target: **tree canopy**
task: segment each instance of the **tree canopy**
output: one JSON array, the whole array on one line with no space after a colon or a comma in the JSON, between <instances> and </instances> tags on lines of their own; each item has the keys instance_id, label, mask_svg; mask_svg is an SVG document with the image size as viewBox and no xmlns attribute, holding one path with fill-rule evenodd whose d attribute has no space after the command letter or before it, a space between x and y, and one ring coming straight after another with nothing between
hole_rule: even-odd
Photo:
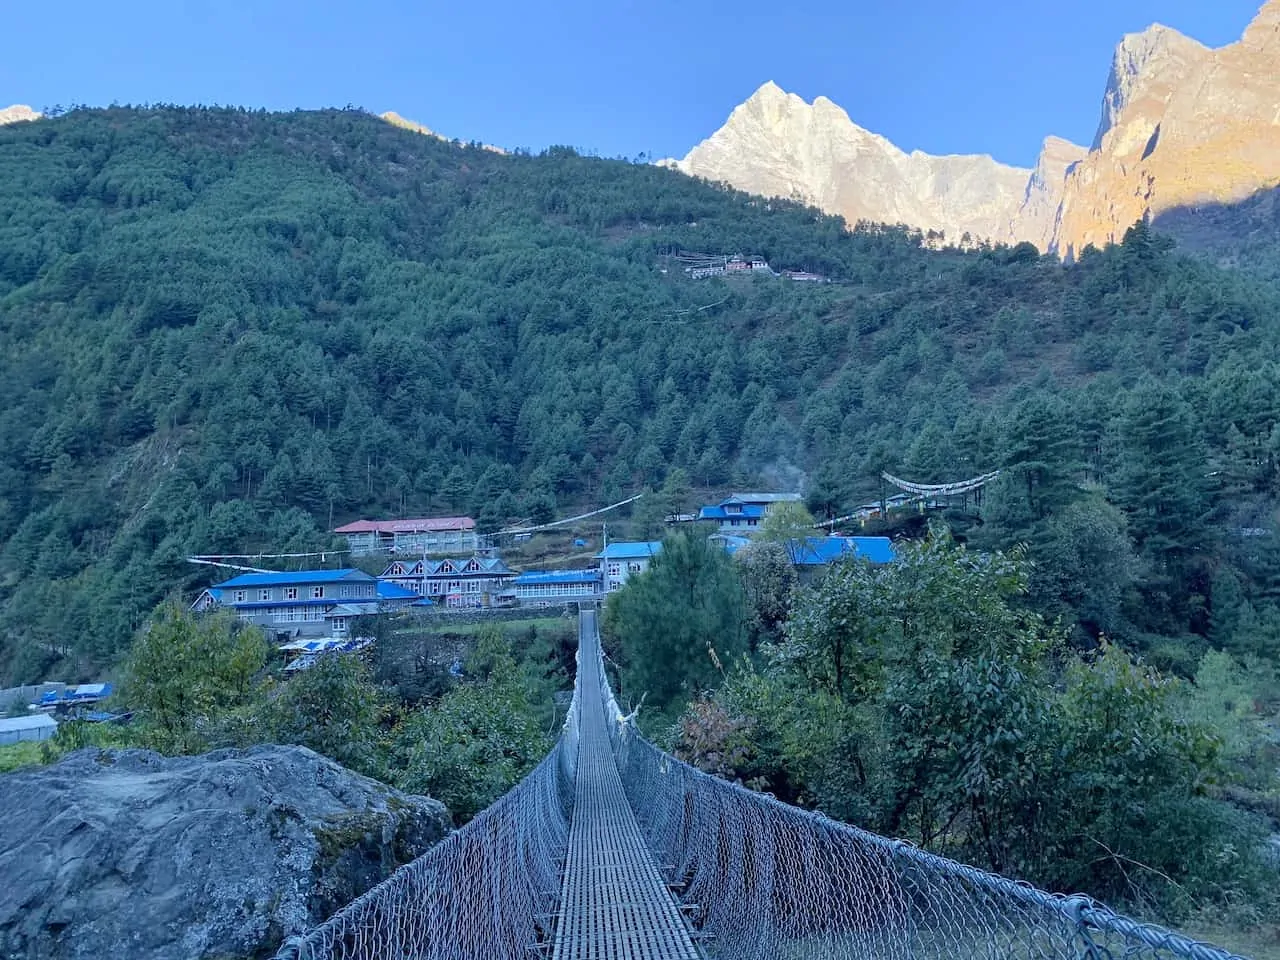
<instances>
[{"instance_id":1,"label":"tree canopy","mask_svg":"<svg viewBox=\"0 0 1280 960\"><path fill-rule=\"evenodd\" d=\"M1085 643L1103 630L1189 670L1209 644L1265 649L1280 627L1280 541L1271 519L1279 492L1280 298L1269 279L1182 256L1146 227L1072 265L1001 248L928 250L906 229L857 228L792 203L760 200L656 167L584 157L564 149L507 156L424 137L355 110L276 114L229 109L152 107L84 110L0 130L0 668L9 679L88 679L115 659L160 599L207 584L211 572L184 563L188 554L333 549L332 526L355 517L469 512L485 526L605 503L646 487L665 491L642 524L656 534L661 506L689 487L723 488L807 475L810 507L829 517L879 495L882 469L927 483L1007 468L984 508L982 529L956 527L991 548L1027 543L1033 561L1046 564L1071 530L1082 531L1081 498L1133 549L1123 589L1054 571L1053 600ZM775 268L810 268L836 282L805 285L771 277L688 279L675 253L764 255Z\"/></svg>"}]
</instances>

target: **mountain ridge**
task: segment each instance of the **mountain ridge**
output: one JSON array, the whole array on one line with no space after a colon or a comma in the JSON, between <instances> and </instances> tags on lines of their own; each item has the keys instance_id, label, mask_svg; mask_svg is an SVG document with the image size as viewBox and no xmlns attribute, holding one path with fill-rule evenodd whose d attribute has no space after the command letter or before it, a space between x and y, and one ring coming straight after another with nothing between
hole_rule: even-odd
<instances>
[{"instance_id":1,"label":"mountain ridge","mask_svg":"<svg viewBox=\"0 0 1280 960\"><path fill-rule=\"evenodd\" d=\"M722 127L680 159L663 162L684 172L756 193L802 200L854 223L865 220L941 232L950 240L981 239L1010 244L1026 242L1071 260L1087 246L1116 242L1134 222L1183 206L1237 201L1280 184L1280 0L1267 0L1236 42L1215 49L1160 23L1123 37L1114 52L1104 91L1098 128L1088 148L1052 135L1045 138L1035 169L1003 165L986 154L942 155L903 151L886 138L859 126L826 96L808 103L769 80L733 111Z\"/></svg>"}]
</instances>

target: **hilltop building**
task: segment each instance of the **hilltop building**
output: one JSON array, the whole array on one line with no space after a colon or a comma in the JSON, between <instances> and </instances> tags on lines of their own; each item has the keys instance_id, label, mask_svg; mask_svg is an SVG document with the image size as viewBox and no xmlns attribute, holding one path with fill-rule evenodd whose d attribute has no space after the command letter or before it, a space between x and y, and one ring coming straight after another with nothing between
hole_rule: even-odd
<instances>
[{"instance_id":1,"label":"hilltop building","mask_svg":"<svg viewBox=\"0 0 1280 960\"><path fill-rule=\"evenodd\" d=\"M449 558L434 560L424 558L416 561L395 561L386 568L379 578L380 582L393 584L450 607L475 607L493 605L498 596L503 593L516 575L499 557L472 556L464 559Z\"/></svg>"},{"instance_id":2,"label":"hilltop building","mask_svg":"<svg viewBox=\"0 0 1280 960\"><path fill-rule=\"evenodd\" d=\"M359 569L347 569L252 573L244 574L205 589L191 607L197 612L226 606L234 610L240 620L261 626L270 636L344 638L349 634L352 620L360 616L400 609L415 603L429 603L417 594L394 583L382 582Z\"/></svg>"},{"instance_id":3,"label":"hilltop building","mask_svg":"<svg viewBox=\"0 0 1280 960\"><path fill-rule=\"evenodd\" d=\"M594 557L600 562L600 582L605 593L613 592L622 587L630 577L642 573L647 570L653 558L661 552L662 544L658 541L636 542L618 541L609 544Z\"/></svg>"},{"instance_id":4,"label":"hilltop building","mask_svg":"<svg viewBox=\"0 0 1280 960\"><path fill-rule=\"evenodd\" d=\"M336 528L333 532L346 537L352 556L379 555L419 555L440 554L463 555L475 553L479 548L475 519L468 517L441 517L393 520L358 520Z\"/></svg>"},{"instance_id":5,"label":"hilltop building","mask_svg":"<svg viewBox=\"0 0 1280 960\"><path fill-rule=\"evenodd\" d=\"M783 503L801 503L803 499L799 493L772 493L749 492L745 493L733 493L718 504L703 506L697 516L697 520L712 521L718 523L719 533L733 535L750 535L757 530L772 509Z\"/></svg>"}]
</instances>

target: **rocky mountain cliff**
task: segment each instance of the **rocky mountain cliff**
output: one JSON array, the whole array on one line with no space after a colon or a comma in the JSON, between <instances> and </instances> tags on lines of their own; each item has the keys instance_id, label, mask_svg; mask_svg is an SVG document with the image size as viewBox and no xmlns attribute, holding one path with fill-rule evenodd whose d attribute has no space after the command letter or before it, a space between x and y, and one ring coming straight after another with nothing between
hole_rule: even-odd
<instances>
[{"instance_id":1,"label":"rocky mountain cliff","mask_svg":"<svg viewBox=\"0 0 1280 960\"><path fill-rule=\"evenodd\" d=\"M128 956L137 960L269 956L284 936L311 927L446 835L450 818L437 800L401 794L301 747L261 746L244 751L221 750L198 757L167 758L144 750L79 750L53 766L0 776L0 877L0 956L64 960Z\"/></svg>"},{"instance_id":2,"label":"rocky mountain cliff","mask_svg":"<svg viewBox=\"0 0 1280 960\"><path fill-rule=\"evenodd\" d=\"M26 105L17 104L0 109L0 125L37 119L42 115Z\"/></svg>"},{"instance_id":3,"label":"rocky mountain cliff","mask_svg":"<svg viewBox=\"0 0 1280 960\"><path fill-rule=\"evenodd\" d=\"M1029 241L1044 250L1072 256L1088 245L1117 240L1139 218L1208 203L1234 203L1280 183L1280 0L1268 0L1240 41L1215 51L1161 24L1124 38L1114 56L1097 133L1089 149L1052 136L1046 139L1034 171L1003 165L986 156L932 156L919 152L907 154L886 139L857 126L842 109L822 96L810 104L768 82L734 110L724 126L680 161L665 161L684 172L756 193L805 201L848 219L905 224L960 240L964 234L1006 243Z\"/></svg>"},{"instance_id":4,"label":"rocky mountain cliff","mask_svg":"<svg viewBox=\"0 0 1280 960\"><path fill-rule=\"evenodd\" d=\"M1104 98L1102 119L1089 154L1067 174L1053 249L1065 255L1121 237L1128 226L1141 217L1212 204L1236 203L1280 183L1280 0L1268 0L1239 41L1215 51L1160 24L1124 38L1115 54Z\"/></svg>"},{"instance_id":5,"label":"rocky mountain cliff","mask_svg":"<svg viewBox=\"0 0 1280 960\"><path fill-rule=\"evenodd\" d=\"M860 220L909 224L925 230L938 230L958 239L965 234L1009 241L1012 213L1023 204L1031 171L999 164L989 156L932 156L918 151L907 154L886 139L856 125L841 108L823 96L810 103L768 81L733 112L725 125L678 162L666 162L684 172L714 181L724 181L749 192L798 200L844 216L851 224Z\"/></svg>"}]
</instances>

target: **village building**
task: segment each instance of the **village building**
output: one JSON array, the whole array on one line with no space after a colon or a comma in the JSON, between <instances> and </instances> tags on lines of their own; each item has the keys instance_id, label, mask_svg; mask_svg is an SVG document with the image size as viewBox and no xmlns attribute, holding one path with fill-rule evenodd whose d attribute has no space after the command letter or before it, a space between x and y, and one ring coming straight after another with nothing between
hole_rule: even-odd
<instances>
[{"instance_id":1,"label":"village building","mask_svg":"<svg viewBox=\"0 0 1280 960\"><path fill-rule=\"evenodd\" d=\"M601 594L601 572L599 568L553 571L525 571L516 576L512 582L515 597L522 606L548 606L561 602L593 598Z\"/></svg>"},{"instance_id":2,"label":"village building","mask_svg":"<svg viewBox=\"0 0 1280 960\"><path fill-rule=\"evenodd\" d=\"M786 550L792 565L796 567L802 578L836 562L851 559L863 559L876 564L892 563L895 557L892 541L887 537L814 536L801 539L791 539L782 544ZM733 555L753 542L749 537L717 534L710 538L712 542L720 542L728 555Z\"/></svg>"},{"instance_id":3,"label":"village building","mask_svg":"<svg viewBox=\"0 0 1280 960\"><path fill-rule=\"evenodd\" d=\"M392 562L379 577L381 582L394 584L449 607L477 607L494 605L516 575L500 558L475 555L468 558L457 558L405 560Z\"/></svg>"},{"instance_id":4,"label":"village building","mask_svg":"<svg viewBox=\"0 0 1280 960\"><path fill-rule=\"evenodd\" d=\"M725 265L725 272L731 274L758 273L773 273L767 261L763 257L754 256L747 258L736 256L729 259Z\"/></svg>"},{"instance_id":5,"label":"village building","mask_svg":"<svg viewBox=\"0 0 1280 960\"><path fill-rule=\"evenodd\" d=\"M92 683L73 686L63 686L58 689L46 691L36 703L41 710L55 710L64 711L69 708L93 705L105 700L111 695L113 688L111 683Z\"/></svg>"},{"instance_id":6,"label":"village building","mask_svg":"<svg viewBox=\"0 0 1280 960\"><path fill-rule=\"evenodd\" d=\"M478 551L479 545L475 520L469 517L440 517L394 520L358 520L335 529L334 533L345 536L353 556L378 555L467 555Z\"/></svg>"},{"instance_id":7,"label":"village building","mask_svg":"<svg viewBox=\"0 0 1280 960\"><path fill-rule=\"evenodd\" d=\"M404 608L422 600L416 593L392 583L383 583L360 569L348 569L246 573L203 590L191 608L197 611L226 607L234 610L239 620L260 626L272 637L342 638L348 636L355 618Z\"/></svg>"},{"instance_id":8,"label":"village building","mask_svg":"<svg viewBox=\"0 0 1280 960\"><path fill-rule=\"evenodd\" d=\"M803 498L799 493L771 493L750 492L746 493L733 493L718 504L703 506L696 517L701 521L711 521L717 523L719 533L731 535L750 535L759 528L770 511L782 503L801 503Z\"/></svg>"},{"instance_id":9,"label":"village building","mask_svg":"<svg viewBox=\"0 0 1280 960\"><path fill-rule=\"evenodd\" d=\"M630 577L642 573L647 570L652 559L661 552L662 545L659 541L636 542L618 541L608 544L595 558L600 564L600 581L605 593L613 592L622 587Z\"/></svg>"},{"instance_id":10,"label":"village building","mask_svg":"<svg viewBox=\"0 0 1280 960\"><path fill-rule=\"evenodd\" d=\"M0 746L14 744L26 741L38 741L50 739L56 732L58 725L57 721L45 713L35 713L30 715L11 718L0 718Z\"/></svg>"}]
</instances>

